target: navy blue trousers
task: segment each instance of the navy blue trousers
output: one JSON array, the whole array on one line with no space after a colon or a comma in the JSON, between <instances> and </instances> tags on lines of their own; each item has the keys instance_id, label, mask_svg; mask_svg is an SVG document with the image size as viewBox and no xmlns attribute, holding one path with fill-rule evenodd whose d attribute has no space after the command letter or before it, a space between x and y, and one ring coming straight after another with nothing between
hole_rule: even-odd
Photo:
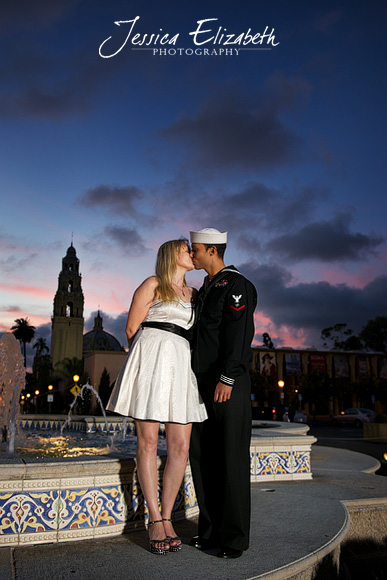
<instances>
[{"instance_id":1,"label":"navy blue trousers","mask_svg":"<svg viewBox=\"0 0 387 580\"><path fill-rule=\"evenodd\" d=\"M213 399L218 377L198 373L197 376L200 393L206 406L209 417L204 423L193 423L190 451L190 460L196 494L200 510L198 534L203 538L208 539L220 547L228 547L245 551L249 545L250 517L250 450L251 426L250 377L246 374L236 379L230 400L223 403L215 403Z\"/></svg>"}]
</instances>

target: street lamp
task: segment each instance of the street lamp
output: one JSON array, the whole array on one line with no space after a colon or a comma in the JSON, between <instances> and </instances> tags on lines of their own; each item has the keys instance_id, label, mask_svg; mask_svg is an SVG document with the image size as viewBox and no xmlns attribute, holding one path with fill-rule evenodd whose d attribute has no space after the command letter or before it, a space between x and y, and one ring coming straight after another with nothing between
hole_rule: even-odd
<instances>
[{"instance_id":1,"label":"street lamp","mask_svg":"<svg viewBox=\"0 0 387 580\"><path fill-rule=\"evenodd\" d=\"M73 377L74 385L70 390L70 392L74 395L75 399L74 403L75 405L77 401L77 396L82 394L82 390L80 386L78 384L78 380L79 382L80 378L78 374L74 374ZM78 408L76 404L77 409L77 413L78 412Z\"/></svg>"},{"instance_id":2,"label":"street lamp","mask_svg":"<svg viewBox=\"0 0 387 580\"><path fill-rule=\"evenodd\" d=\"M281 402L283 401L284 397L284 393L283 389L285 385L285 382L283 380L279 380L278 382L278 386L280 389L280 396Z\"/></svg>"},{"instance_id":3,"label":"street lamp","mask_svg":"<svg viewBox=\"0 0 387 580\"><path fill-rule=\"evenodd\" d=\"M50 392L55 388L51 384L47 386L49 393L48 392L47 396L48 408L50 414L51 412L51 408L54 397L53 393Z\"/></svg>"},{"instance_id":4,"label":"street lamp","mask_svg":"<svg viewBox=\"0 0 387 580\"><path fill-rule=\"evenodd\" d=\"M36 413L38 410L38 399L37 397L39 396L40 392L37 388L35 391L35 394L34 401Z\"/></svg>"}]
</instances>

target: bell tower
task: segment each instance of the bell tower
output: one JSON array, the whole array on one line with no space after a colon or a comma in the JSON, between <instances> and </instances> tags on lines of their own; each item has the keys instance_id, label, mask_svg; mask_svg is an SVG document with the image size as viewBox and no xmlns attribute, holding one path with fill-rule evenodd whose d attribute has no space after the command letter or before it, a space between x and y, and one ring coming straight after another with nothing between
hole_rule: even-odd
<instances>
[{"instance_id":1,"label":"bell tower","mask_svg":"<svg viewBox=\"0 0 387 580\"><path fill-rule=\"evenodd\" d=\"M64 359L76 357L82 360L83 352L83 336L84 320L83 316L84 298L81 285L81 276L79 272L79 260L76 255L76 251L71 241L71 245L67 250L66 256L62 260L62 268L58 278L58 288L54 300L52 323L51 352L53 366Z\"/></svg>"}]
</instances>

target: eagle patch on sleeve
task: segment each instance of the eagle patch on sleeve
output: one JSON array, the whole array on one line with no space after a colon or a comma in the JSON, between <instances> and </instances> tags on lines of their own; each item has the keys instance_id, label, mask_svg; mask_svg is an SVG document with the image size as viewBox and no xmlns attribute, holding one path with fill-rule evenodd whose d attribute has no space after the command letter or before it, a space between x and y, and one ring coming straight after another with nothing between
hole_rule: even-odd
<instances>
[{"instance_id":1,"label":"eagle patch on sleeve","mask_svg":"<svg viewBox=\"0 0 387 580\"><path fill-rule=\"evenodd\" d=\"M236 311L238 311L244 308L245 306L245 304L240 304L240 302L242 298L243 295L242 294L240 295L232 295L232 299L233 298L235 304L234 305L232 304L231 303L230 308Z\"/></svg>"}]
</instances>

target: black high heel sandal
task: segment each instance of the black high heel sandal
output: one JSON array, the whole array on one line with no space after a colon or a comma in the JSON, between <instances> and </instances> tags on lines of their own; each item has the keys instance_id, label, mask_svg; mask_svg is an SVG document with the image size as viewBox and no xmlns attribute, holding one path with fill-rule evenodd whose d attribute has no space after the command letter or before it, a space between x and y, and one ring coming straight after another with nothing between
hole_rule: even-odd
<instances>
[{"instance_id":1,"label":"black high heel sandal","mask_svg":"<svg viewBox=\"0 0 387 580\"><path fill-rule=\"evenodd\" d=\"M173 537L169 536L166 536L166 540L168 541L169 545L169 551L171 552L175 552L180 551L182 547L182 543L181 539L177 536ZM181 544L171 546L171 542L173 541L179 541L180 543ZM165 521L172 522L172 519L162 518L162 521Z\"/></svg>"},{"instance_id":2,"label":"black high heel sandal","mask_svg":"<svg viewBox=\"0 0 387 580\"><path fill-rule=\"evenodd\" d=\"M161 540L149 540L149 542L150 552L154 554L161 555L165 555L169 550L169 548L165 549L166 548L160 548L155 546L158 544L165 544L169 546L169 538L165 538ZM162 520L156 520L148 523L148 527L149 527L157 523L162 523Z\"/></svg>"}]
</instances>

